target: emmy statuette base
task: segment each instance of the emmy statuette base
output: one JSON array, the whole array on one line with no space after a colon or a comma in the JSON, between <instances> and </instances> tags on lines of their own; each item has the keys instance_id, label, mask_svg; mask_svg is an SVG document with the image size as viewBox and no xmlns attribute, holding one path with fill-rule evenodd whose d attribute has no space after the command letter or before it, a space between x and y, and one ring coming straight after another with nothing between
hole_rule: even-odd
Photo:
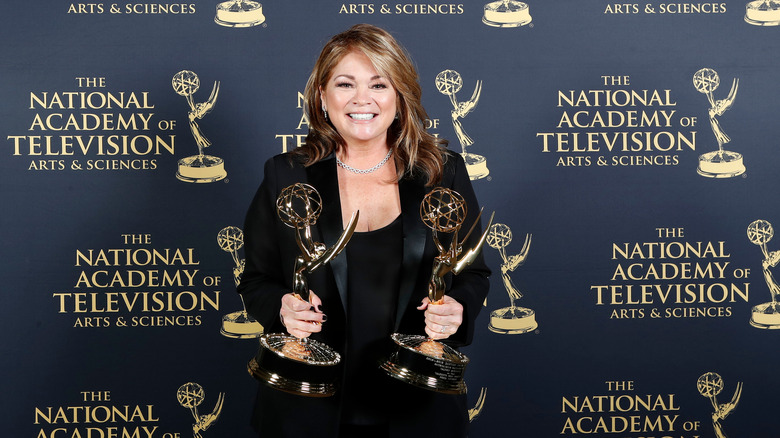
<instances>
[{"instance_id":1,"label":"emmy statuette base","mask_svg":"<svg viewBox=\"0 0 780 438\"><path fill-rule=\"evenodd\" d=\"M779 304L772 302L768 302L753 307L751 316L750 325L757 328L773 330L780 329L780 313Z\"/></svg>"},{"instance_id":2,"label":"emmy statuette base","mask_svg":"<svg viewBox=\"0 0 780 438\"><path fill-rule=\"evenodd\" d=\"M529 8L527 4L519 1L497 1L486 4L484 7L482 22L488 26L505 28L520 27L530 23L532 19L529 12Z\"/></svg>"},{"instance_id":3,"label":"emmy statuette base","mask_svg":"<svg viewBox=\"0 0 780 438\"><path fill-rule=\"evenodd\" d=\"M287 379L263 367L256 358L252 358L249 362L247 368L249 373L257 380L275 389L292 394L313 397L328 397L334 395L337 387L334 383L319 383L300 381Z\"/></svg>"},{"instance_id":4,"label":"emmy statuette base","mask_svg":"<svg viewBox=\"0 0 780 438\"><path fill-rule=\"evenodd\" d=\"M743 163L743 158L741 154L729 151L715 151L704 154L699 157L699 165L697 169L697 174L710 178L731 178L743 174L746 169Z\"/></svg>"},{"instance_id":5,"label":"emmy statuette base","mask_svg":"<svg viewBox=\"0 0 780 438\"><path fill-rule=\"evenodd\" d=\"M248 372L257 380L275 389L297 395L312 397L326 397L334 395L338 386L340 371L340 355L323 343L308 338L300 339L284 334L266 334L260 337L260 347L258 352L248 363Z\"/></svg>"},{"instance_id":6,"label":"emmy statuette base","mask_svg":"<svg viewBox=\"0 0 780 438\"><path fill-rule=\"evenodd\" d=\"M224 336L236 339L244 339L257 338L262 335L264 330L261 324L252 318L244 311L238 311L223 316L222 321L222 325L220 333Z\"/></svg>"},{"instance_id":7,"label":"emmy statuette base","mask_svg":"<svg viewBox=\"0 0 780 438\"><path fill-rule=\"evenodd\" d=\"M178 160L178 170L176 176L181 181L193 183L209 183L219 181L225 178L228 175L224 168L224 160L217 157L206 155L201 156L195 155Z\"/></svg>"},{"instance_id":8,"label":"emmy statuette base","mask_svg":"<svg viewBox=\"0 0 780 438\"><path fill-rule=\"evenodd\" d=\"M531 22L531 19L524 20L516 22L499 22L491 21L484 17L483 16L482 23L492 27L507 28L521 27Z\"/></svg>"},{"instance_id":9,"label":"emmy statuette base","mask_svg":"<svg viewBox=\"0 0 780 438\"><path fill-rule=\"evenodd\" d=\"M258 2L247 0L242 1L243 9L237 9L237 1L233 0L218 4L216 8L216 14L214 19L215 23L225 27L244 28L259 25L265 22L265 17L262 10L262 5Z\"/></svg>"},{"instance_id":10,"label":"emmy statuette base","mask_svg":"<svg viewBox=\"0 0 780 438\"><path fill-rule=\"evenodd\" d=\"M242 28L246 28L256 26L263 23L265 20L265 16L261 19L255 21L245 22L229 22L220 20L218 17L215 17L215 23L225 27Z\"/></svg>"},{"instance_id":11,"label":"emmy statuette base","mask_svg":"<svg viewBox=\"0 0 780 438\"><path fill-rule=\"evenodd\" d=\"M508 307L492 311L490 317L489 330L495 333L504 334L523 334L534 330L539 326L535 319L535 312L530 309L519 307Z\"/></svg>"},{"instance_id":12,"label":"emmy statuette base","mask_svg":"<svg viewBox=\"0 0 780 438\"><path fill-rule=\"evenodd\" d=\"M469 360L466 356L447 345L419 335L403 335L396 333L391 336L397 348L385 362L379 365L387 374L396 379L423 389L449 394L464 394L466 390L466 385L463 379L465 372L465 368Z\"/></svg>"},{"instance_id":13,"label":"emmy statuette base","mask_svg":"<svg viewBox=\"0 0 780 438\"><path fill-rule=\"evenodd\" d=\"M780 25L780 4L776 1L771 1L759 0L750 2L746 6L746 13L744 19L748 24L759 26L776 26Z\"/></svg>"},{"instance_id":14,"label":"emmy statuette base","mask_svg":"<svg viewBox=\"0 0 780 438\"><path fill-rule=\"evenodd\" d=\"M474 180L483 178L489 175L489 171L485 157L476 154L468 153L461 153L462 156L466 165L470 180Z\"/></svg>"},{"instance_id":15,"label":"emmy statuette base","mask_svg":"<svg viewBox=\"0 0 780 438\"><path fill-rule=\"evenodd\" d=\"M780 25L780 20L772 21L760 21L751 19L747 14L744 19L745 21L746 22L752 25L761 26L776 26Z\"/></svg>"}]
</instances>

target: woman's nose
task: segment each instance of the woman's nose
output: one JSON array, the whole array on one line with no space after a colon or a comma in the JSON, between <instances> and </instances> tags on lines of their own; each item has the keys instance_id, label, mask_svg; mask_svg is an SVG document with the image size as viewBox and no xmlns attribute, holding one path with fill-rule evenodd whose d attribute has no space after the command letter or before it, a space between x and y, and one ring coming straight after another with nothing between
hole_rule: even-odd
<instances>
[{"instance_id":1,"label":"woman's nose","mask_svg":"<svg viewBox=\"0 0 780 438\"><path fill-rule=\"evenodd\" d=\"M369 91L367 87L355 87L355 93L353 97L353 101L358 104L367 104L370 100L369 95Z\"/></svg>"}]
</instances>

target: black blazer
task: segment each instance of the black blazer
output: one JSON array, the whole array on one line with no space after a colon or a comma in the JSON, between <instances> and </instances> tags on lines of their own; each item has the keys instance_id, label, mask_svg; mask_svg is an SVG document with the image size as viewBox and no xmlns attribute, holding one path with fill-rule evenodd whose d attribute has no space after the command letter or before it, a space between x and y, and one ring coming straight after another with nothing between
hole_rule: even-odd
<instances>
[{"instance_id":1,"label":"black blazer","mask_svg":"<svg viewBox=\"0 0 780 438\"><path fill-rule=\"evenodd\" d=\"M343 231L335 155L330 156L305 168L290 154L281 154L266 161L264 179L249 208L244 227L246 266L238 289L250 314L261 323L268 333L286 332L279 319L281 297L291 290L294 260L300 253L295 241L295 231L278 218L275 205L277 196L286 187L297 182L305 182L315 187L322 198L323 210L311 233L314 240L331 247ZM427 286L434 258L438 253L428 228L423 224L419 214L421 200L431 189L420 176L403 178L399 183L403 228L403 247L402 274L396 311L395 332L424 335L424 316L416 308L427 294ZM315 432L322 437L337 436L340 404L339 395L325 398L310 398L288 394L260 385L252 422L263 437L303 436ZM442 395L398 382L392 394L378 394L377 397L391 397L398 412L391 415L392 436L456 437L465 435L468 421L464 396ZM347 269L345 253L342 253L328 264L308 276L309 288L323 300L322 311L329 316L321 333L312 336L343 353L346 325L345 317ZM481 256L459 275L446 277L447 294L464 305L464 322L456 333L446 341L453 346L468 345L472 339L475 320L488 291L490 273ZM468 213L460 234L461 238L474 222L480 210L461 156L448 151L441 186L455 190L467 200ZM463 246L467 249L473 247L480 236L480 226Z\"/></svg>"}]
</instances>

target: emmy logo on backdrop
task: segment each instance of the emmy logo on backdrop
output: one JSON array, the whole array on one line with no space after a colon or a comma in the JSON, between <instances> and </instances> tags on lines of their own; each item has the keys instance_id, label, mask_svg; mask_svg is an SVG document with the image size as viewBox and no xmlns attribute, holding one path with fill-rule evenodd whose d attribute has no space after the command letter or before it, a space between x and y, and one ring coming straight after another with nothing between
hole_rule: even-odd
<instances>
[{"instance_id":1,"label":"emmy logo on backdrop","mask_svg":"<svg viewBox=\"0 0 780 438\"><path fill-rule=\"evenodd\" d=\"M699 165L697 171L700 175L711 178L728 178L740 175L745 172L742 154L725 150L722 146L731 140L721 127L716 117L721 116L732 106L737 93L739 80L734 77L731 89L726 99L714 100L712 93L718 88L720 81L717 71L707 68L702 68L693 75L693 84L697 91L706 95L711 106L708 111L710 123L718 144L718 150L704 154L699 157Z\"/></svg>"},{"instance_id":2,"label":"emmy logo on backdrop","mask_svg":"<svg viewBox=\"0 0 780 438\"><path fill-rule=\"evenodd\" d=\"M471 153L467 153L466 148L474 144L474 140L465 132L460 119L466 117L477 105L480 97L482 84L480 80L477 80L475 89L469 101L463 102L458 102L455 95L462 88L463 84L462 77L457 71L451 70L444 70L436 76L435 83L438 91L443 94L449 96L451 102L453 106L451 113L453 127L462 149L462 155L466 164L468 173L471 180L483 178L489 175L489 171L487 165L485 157Z\"/></svg>"},{"instance_id":3,"label":"emmy logo on backdrop","mask_svg":"<svg viewBox=\"0 0 780 438\"><path fill-rule=\"evenodd\" d=\"M262 24L265 20L262 9L262 4L258 2L250 0L230 0L220 3L216 7L216 14L214 20L217 24L227 27L250 27Z\"/></svg>"},{"instance_id":4,"label":"emmy logo on backdrop","mask_svg":"<svg viewBox=\"0 0 780 438\"><path fill-rule=\"evenodd\" d=\"M249 315L244 304L242 310L225 315L222 319L222 323L221 334L227 337L244 339L245 338L256 338L263 334L263 329L262 325ZM228 226L219 231L217 238L217 243L223 251L230 253L235 265L233 268L233 276L236 287L238 286L245 267L245 260L239 257L238 250L242 248L244 244L242 230L234 226Z\"/></svg>"},{"instance_id":5,"label":"emmy logo on backdrop","mask_svg":"<svg viewBox=\"0 0 780 438\"><path fill-rule=\"evenodd\" d=\"M739 402L742 391L742 382L738 382L735 392L730 402L721 404L717 402L716 396L723 390L724 384L722 377L718 374L713 372L708 372L700 376L697 382L697 389L701 395L710 399L714 409L712 416L713 425L717 438L727 438L720 423L720 421L726 418L736 407Z\"/></svg>"},{"instance_id":6,"label":"emmy logo on backdrop","mask_svg":"<svg viewBox=\"0 0 780 438\"><path fill-rule=\"evenodd\" d=\"M529 12L529 7L526 3L514 0L499 0L484 5L484 9L482 21L486 25L494 27L519 27L531 23L532 19Z\"/></svg>"},{"instance_id":7,"label":"emmy logo on backdrop","mask_svg":"<svg viewBox=\"0 0 780 438\"><path fill-rule=\"evenodd\" d=\"M188 382L180 386L177 391L177 398L180 405L190 410L195 420L193 427L194 438L202 438L201 432L207 429L216 422L222 411L224 400L224 393L220 393L215 407L211 413L206 415L199 415L197 407L205 400L205 394L202 386L197 383Z\"/></svg>"},{"instance_id":8,"label":"emmy logo on backdrop","mask_svg":"<svg viewBox=\"0 0 780 438\"><path fill-rule=\"evenodd\" d=\"M462 241L458 241L458 232L466 217L467 207L465 200L459 193L449 189L438 187L427 194L421 203L420 214L423 223L433 231L432 236L439 253L434 261L428 287L428 297L432 305L442 304L445 293L445 285L444 276L450 272L456 275L476 260L487 235L486 229L475 246L461 256L462 246L477 226L481 212ZM469 358L448 345L421 335L406 335L395 333L391 337L395 344L395 350L380 367L391 376L406 383L437 392L453 394L462 394L466 392L466 386L463 378ZM448 248L439 239L439 233L446 233L452 235ZM492 223L492 214L487 227Z\"/></svg>"},{"instance_id":9,"label":"emmy logo on backdrop","mask_svg":"<svg viewBox=\"0 0 780 438\"><path fill-rule=\"evenodd\" d=\"M270 334L266 333L260 337L260 349L248 364L248 372L258 380L273 388L293 394L314 397L332 396L335 392L339 375L341 356L330 347L321 342L308 338L300 339L285 333ZM316 189L309 184L297 183L283 189L277 198L276 208L279 218L288 226L294 229L296 242L301 252L295 261L292 285L293 292L299 299L309 302L310 296L307 275L331 261L345 248L353 233L359 217L358 211L354 212L346 228L332 247L328 248L322 243L313 241L311 228L316 222L322 210L322 200Z\"/></svg>"},{"instance_id":10,"label":"emmy logo on backdrop","mask_svg":"<svg viewBox=\"0 0 780 438\"><path fill-rule=\"evenodd\" d=\"M778 303L778 296L780 296L780 288L769 269L777 266L780 261L780 250L769 252L765 244L772 239L774 233L772 225L768 221L762 220L756 220L749 225L747 229L747 234L750 241L761 248L764 258L762 262L763 274L771 295L771 301L753 307L750 323L752 326L763 329L780 329L780 303Z\"/></svg>"},{"instance_id":11,"label":"emmy logo on backdrop","mask_svg":"<svg viewBox=\"0 0 780 438\"><path fill-rule=\"evenodd\" d=\"M174 75L172 79L172 87L177 94L185 97L190 108L188 115L189 125L198 148L198 155L187 157L178 161L178 170L176 177L180 180L193 183L209 183L224 179L227 175L224 166L224 161L220 158L204 154L204 149L212 144L202 133L196 119L201 119L212 110L219 92L219 82L215 81L209 99L205 102L194 104L192 95L197 92L200 86L199 78L193 71L183 70Z\"/></svg>"},{"instance_id":12,"label":"emmy logo on backdrop","mask_svg":"<svg viewBox=\"0 0 780 438\"><path fill-rule=\"evenodd\" d=\"M744 19L749 24L760 26L775 26L780 25L780 2L773 0L758 0L747 3L746 8L746 13Z\"/></svg>"},{"instance_id":13,"label":"emmy logo on backdrop","mask_svg":"<svg viewBox=\"0 0 780 438\"><path fill-rule=\"evenodd\" d=\"M527 257L532 238L532 234L526 234L525 241L519 254L510 256L506 255L506 248L512 240L512 231L507 225L496 223L490 227L487 237L487 244L491 247L497 249L503 261L501 268L502 280L510 299L510 306L493 311L490 316L489 329L495 333L506 334L522 334L533 330L538 327L533 310L516 306L517 302L523 295L514 284L509 274L524 263Z\"/></svg>"}]
</instances>

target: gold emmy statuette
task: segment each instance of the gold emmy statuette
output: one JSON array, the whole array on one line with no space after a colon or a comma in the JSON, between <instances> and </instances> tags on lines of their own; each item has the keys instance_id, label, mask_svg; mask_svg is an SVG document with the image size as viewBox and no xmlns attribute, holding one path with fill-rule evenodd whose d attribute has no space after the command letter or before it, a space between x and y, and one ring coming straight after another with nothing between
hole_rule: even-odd
<instances>
[{"instance_id":1,"label":"gold emmy statuette","mask_svg":"<svg viewBox=\"0 0 780 438\"><path fill-rule=\"evenodd\" d=\"M198 406L203 403L205 396L205 392L200 384L192 382L188 382L180 386L177 391L177 400L181 406L189 409L195 421L193 425L193 433L194 438L202 438L201 432L204 431L217 421L223 408L224 400L224 393L220 393L216 404L212 412L201 416L198 411Z\"/></svg>"},{"instance_id":2,"label":"gold emmy statuette","mask_svg":"<svg viewBox=\"0 0 780 438\"><path fill-rule=\"evenodd\" d=\"M773 0L758 0L747 3L746 7L746 11L744 19L749 24L760 26L775 26L780 25L780 2Z\"/></svg>"},{"instance_id":3,"label":"gold emmy statuette","mask_svg":"<svg viewBox=\"0 0 780 438\"><path fill-rule=\"evenodd\" d=\"M482 22L487 25L494 27L519 27L531 23L532 19L529 12L529 7L526 3L514 0L499 0L484 5L484 9Z\"/></svg>"},{"instance_id":4,"label":"gold emmy statuette","mask_svg":"<svg viewBox=\"0 0 780 438\"><path fill-rule=\"evenodd\" d=\"M514 284L509 274L526 261L531 242L532 234L526 234L525 242L519 254L507 256L506 249L512 239L512 231L507 225L496 223L489 228L487 243L491 247L497 249L503 261L501 268L502 281L510 298L510 306L492 311L490 317L490 322L488 328L493 332L503 334L520 334L530 332L538 327L534 310L517 306L516 303L523 295Z\"/></svg>"},{"instance_id":5,"label":"gold emmy statuette","mask_svg":"<svg viewBox=\"0 0 780 438\"><path fill-rule=\"evenodd\" d=\"M712 93L717 89L720 83L719 76L716 71L708 68L702 68L693 75L693 83L697 91L706 95L711 106L708 111L711 127L718 143L718 150L700 155L697 173L703 176L711 178L730 178L743 174L746 170L743 161L743 156L739 153L725 150L723 146L731 140L721 127L717 117L721 116L732 106L737 93L739 80L734 78L727 99L715 100Z\"/></svg>"},{"instance_id":6,"label":"gold emmy statuette","mask_svg":"<svg viewBox=\"0 0 780 438\"><path fill-rule=\"evenodd\" d=\"M714 409L712 416L712 421L715 433L717 438L726 438L726 435L720 422L726 418L737 406L741 397L743 383L739 382L730 402L720 404L715 397L721 393L724 387L724 383L722 378L719 374L712 372L708 372L700 376L697 382L697 389L701 395L710 399Z\"/></svg>"},{"instance_id":7,"label":"gold emmy statuette","mask_svg":"<svg viewBox=\"0 0 780 438\"><path fill-rule=\"evenodd\" d=\"M222 321L221 334L226 337L242 339L259 337L263 332L263 326L247 313L245 304L243 302L243 296L242 298L243 309L223 316ZM244 244L242 231L239 227L229 226L221 229L217 236L217 243L223 251L230 253L235 264L233 268L233 274L235 285L238 286L245 267L245 260L239 257L238 251Z\"/></svg>"},{"instance_id":8,"label":"gold emmy statuette","mask_svg":"<svg viewBox=\"0 0 780 438\"><path fill-rule=\"evenodd\" d=\"M172 87L177 94L185 97L190 108L188 115L189 126L198 148L198 154L178 160L178 170L176 176L179 180L192 183L209 183L224 179L227 175L222 158L204 154L204 149L213 144L206 138L200 129L196 119L201 119L212 110L218 96L220 83L215 80L209 99L205 102L194 104L193 94L197 92L200 86L199 78L193 71L183 70L174 75L172 79Z\"/></svg>"},{"instance_id":9,"label":"gold emmy statuette","mask_svg":"<svg viewBox=\"0 0 780 438\"><path fill-rule=\"evenodd\" d=\"M215 23L227 27L250 27L262 24L265 20L262 9L262 4L258 2L250 0L230 0L218 4L216 7Z\"/></svg>"},{"instance_id":10,"label":"gold emmy statuette","mask_svg":"<svg viewBox=\"0 0 780 438\"><path fill-rule=\"evenodd\" d=\"M780 296L780 285L778 285L769 269L776 267L780 260L780 250L769 252L765 244L770 241L774 234L773 227L768 221L762 220L756 220L749 225L747 229L747 234L750 241L761 248L764 258L762 262L763 274L766 283L770 291L772 301L754 306L752 310L750 324L756 328L767 329L780 329L780 304L777 297Z\"/></svg>"},{"instance_id":11,"label":"gold emmy statuette","mask_svg":"<svg viewBox=\"0 0 780 438\"><path fill-rule=\"evenodd\" d=\"M464 355L448 345L421 335L406 335L394 333L391 337L395 344L395 350L380 367L391 376L406 383L437 392L453 394L463 394L467 390L463 378L469 359ZM421 204L420 213L423 222L433 230L433 240L440 254L435 258L428 288L428 295L432 306L443 303L445 292L444 276L450 272L457 275L474 261L486 239L487 231L493 219L492 215L486 229L476 246L461 255L462 245L477 225L478 219L462 241L458 242L458 232L466 216L467 208L464 198L457 192L444 188L436 188L426 195ZM448 249L439 241L438 233L451 233L451 241Z\"/></svg>"},{"instance_id":12,"label":"gold emmy statuette","mask_svg":"<svg viewBox=\"0 0 780 438\"><path fill-rule=\"evenodd\" d=\"M260 381L276 389L294 394L313 397L331 396L335 393L339 376L341 356L327 345L310 338L301 339L290 335L277 333L260 336L260 347L258 352L248 365L248 372ZM295 237L301 254L296 258L293 277L293 292L299 299L309 302L309 289L306 275L324 265L334 258L343 250L350 239L357 224L358 212L353 213L351 220L333 247L327 249L324 244L312 241L311 226L315 224L322 210L322 201L316 189L308 184L297 183L283 189L277 199L276 206L279 217L287 225L296 230Z\"/></svg>"},{"instance_id":13,"label":"gold emmy statuette","mask_svg":"<svg viewBox=\"0 0 780 438\"><path fill-rule=\"evenodd\" d=\"M466 133L460 120L465 117L475 109L479 101L482 83L478 80L471 98L467 101L461 102L457 100L456 93L461 90L463 83L462 77L457 71L451 70L444 70L437 75L435 79L435 84L439 92L448 96L453 107L451 111L452 125L462 149L461 157L462 156L466 164L467 171L471 180L484 178L489 175L489 171L485 157L474 153L467 152L467 147L474 145L474 140Z\"/></svg>"}]
</instances>

